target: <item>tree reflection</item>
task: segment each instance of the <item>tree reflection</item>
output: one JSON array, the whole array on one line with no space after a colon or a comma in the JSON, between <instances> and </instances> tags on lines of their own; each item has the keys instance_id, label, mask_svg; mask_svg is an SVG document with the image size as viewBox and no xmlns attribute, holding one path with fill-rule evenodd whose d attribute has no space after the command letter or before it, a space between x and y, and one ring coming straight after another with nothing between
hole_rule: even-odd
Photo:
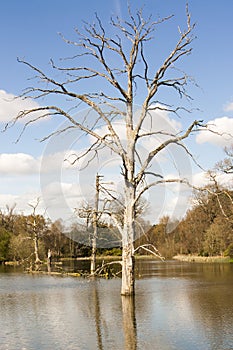
<instances>
[{"instance_id":1,"label":"tree reflection","mask_svg":"<svg viewBox=\"0 0 233 350\"><path fill-rule=\"evenodd\" d=\"M95 283L93 290L93 297L95 312L95 320L96 332L97 338L98 350L103 350L103 345L101 327L101 321L100 302L99 294L98 290L97 281L94 281Z\"/></svg>"},{"instance_id":2,"label":"tree reflection","mask_svg":"<svg viewBox=\"0 0 233 350\"><path fill-rule=\"evenodd\" d=\"M137 348L137 329L136 325L135 306L135 297L133 296L122 296L122 307L123 325L123 329L125 341L125 350L136 350Z\"/></svg>"}]
</instances>

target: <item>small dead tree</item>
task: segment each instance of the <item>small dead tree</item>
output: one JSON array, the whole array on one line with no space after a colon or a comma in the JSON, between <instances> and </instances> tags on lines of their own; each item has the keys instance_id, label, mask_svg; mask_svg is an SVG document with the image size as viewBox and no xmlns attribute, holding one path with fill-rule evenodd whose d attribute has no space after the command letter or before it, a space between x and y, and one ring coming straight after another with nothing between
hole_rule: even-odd
<instances>
[{"instance_id":1,"label":"small dead tree","mask_svg":"<svg viewBox=\"0 0 233 350\"><path fill-rule=\"evenodd\" d=\"M41 261L39 257L39 236L38 225L36 219L36 210L40 202L40 200L41 199L37 198L35 204L30 203L28 204L32 209L32 222L29 223L30 227L30 231L32 231L34 245L35 263L40 265Z\"/></svg>"},{"instance_id":2,"label":"small dead tree","mask_svg":"<svg viewBox=\"0 0 233 350\"><path fill-rule=\"evenodd\" d=\"M98 227L98 222L100 218L99 207L99 200L100 184L100 180L102 176L98 174L96 174L95 181L95 191L94 208L93 208L88 204L77 210L76 211L79 217L81 218L85 218L86 220L86 227L88 232L89 223L91 222L93 227L93 229L91 241L92 254L91 259L91 265L90 272L91 270L91 275L94 275L96 268L96 253L97 249Z\"/></svg>"},{"instance_id":3,"label":"small dead tree","mask_svg":"<svg viewBox=\"0 0 233 350\"><path fill-rule=\"evenodd\" d=\"M95 183L95 193L94 208L92 208L88 203L85 207L85 205L77 210L76 211L79 217L81 218L85 218L86 220L86 228L88 233L88 231L89 226L90 222L92 223L93 231L91 235L91 246L92 250L91 261L91 267L90 269L91 275L94 275L96 268L96 253L97 249L98 227L98 222L100 217L99 212L99 201L100 183L100 179L102 176L98 174L96 174Z\"/></svg>"},{"instance_id":4,"label":"small dead tree","mask_svg":"<svg viewBox=\"0 0 233 350\"><path fill-rule=\"evenodd\" d=\"M211 170L207 172L207 176L209 180L209 185L203 187L199 189L200 193L205 193L210 197L216 198L216 201L221 213L223 218L233 225L233 195L232 190L229 189L229 186L224 186L220 184L218 175L219 175L218 171L220 171L220 174L223 173L230 175L232 174L232 159L233 153L230 157L230 153L228 153L229 158L225 158L224 160L216 164L215 170Z\"/></svg>"},{"instance_id":5,"label":"small dead tree","mask_svg":"<svg viewBox=\"0 0 233 350\"><path fill-rule=\"evenodd\" d=\"M180 182L179 178L167 180L162 174L151 171L150 167L155 159L172 145L180 147L190 154L182 142L198 129L203 126L201 121L195 120L184 130L178 133L156 128L152 123L153 127L145 131L144 126L147 119L153 121L154 113L164 111L176 115L181 111L188 111L182 106L170 106L166 103L159 102L157 98L161 89L173 90L179 97L190 98L187 92L187 86L190 80L184 72L175 69L175 64L192 51L193 31L195 25L191 23L190 13L186 7L187 24L184 30L178 29L178 39L171 51L164 59L159 67L154 67L147 56L145 47L152 42L153 34L159 25L170 20L173 16L160 18L156 21L151 16L145 19L141 9L133 13L128 8L128 17L125 21L117 17L112 17L110 22L111 30L110 34L96 14L96 23L92 24L85 23L82 33L76 28L77 40L72 41L64 38L65 42L77 49L72 61L66 60L63 66L58 66L51 59L51 69L55 74L49 74L32 64L24 60L18 60L29 67L36 75L38 82L25 90L21 97L45 101L47 97L54 95L61 97L55 105L47 104L27 110L21 111L12 122L6 128L20 120L27 118L22 132L32 123L38 120L49 117L55 118L62 117L69 123L63 128L46 135L42 140L76 128L85 135L90 135L93 142L75 161L78 162L89 154L91 159L105 147L120 158L124 192L124 219L122 224L118 225L122 239L122 295L132 295L135 291L134 266L135 210L138 201L147 190L158 184ZM153 145L140 157L138 150L141 142L156 135L162 137L159 144ZM81 106L90 108L93 113L88 112L84 117L79 113ZM82 90L82 82L90 82L89 91ZM122 141L122 134L118 129L119 121L123 125L125 137ZM135 113L135 107L140 98L141 104L140 112ZM78 111L74 117L74 108ZM67 100L63 105L63 98ZM71 103L67 108L67 101Z\"/></svg>"},{"instance_id":6,"label":"small dead tree","mask_svg":"<svg viewBox=\"0 0 233 350\"><path fill-rule=\"evenodd\" d=\"M99 207L99 199L100 183L101 175L97 174L96 176L95 187L95 202L93 214L93 229L92 248L91 268L91 274L93 275L96 269L96 259L97 243L98 231Z\"/></svg>"},{"instance_id":7,"label":"small dead tree","mask_svg":"<svg viewBox=\"0 0 233 350\"><path fill-rule=\"evenodd\" d=\"M223 160L217 163L215 168L216 170L226 174L233 174L233 143L231 146L227 147L224 148L224 153L225 151L226 156Z\"/></svg>"}]
</instances>

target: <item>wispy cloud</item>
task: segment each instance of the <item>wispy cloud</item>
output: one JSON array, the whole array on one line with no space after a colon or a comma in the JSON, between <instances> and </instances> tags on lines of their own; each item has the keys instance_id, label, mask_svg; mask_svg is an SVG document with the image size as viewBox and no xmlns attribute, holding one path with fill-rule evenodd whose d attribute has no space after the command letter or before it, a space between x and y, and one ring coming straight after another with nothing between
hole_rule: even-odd
<instances>
[{"instance_id":1,"label":"wispy cloud","mask_svg":"<svg viewBox=\"0 0 233 350\"><path fill-rule=\"evenodd\" d=\"M2 153L4 154L0 154L0 174L10 176L8 177L15 176L29 174L34 174L39 172L40 165L40 161L32 156L28 154L22 153L18 153L12 154Z\"/></svg>"},{"instance_id":2,"label":"wispy cloud","mask_svg":"<svg viewBox=\"0 0 233 350\"><path fill-rule=\"evenodd\" d=\"M227 103L224 107L224 111L226 112L230 112L233 111L233 102L231 102Z\"/></svg>"},{"instance_id":3,"label":"wispy cloud","mask_svg":"<svg viewBox=\"0 0 233 350\"><path fill-rule=\"evenodd\" d=\"M233 118L228 117L224 116L224 117L217 118L213 120L210 120L207 124L207 129L204 129L200 131L196 138L196 142L199 144L205 143L205 142L209 143L223 147L225 146L229 146L229 144L233 143Z\"/></svg>"},{"instance_id":4,"label":"wispy cloud","mask_svg":"<svg viewBox=\"0 0 233 350\"><path fill-rule=\"evenodd\" d=\"M3 90L0 90L0 122L8 122L12 120L13 118L17 116L20 111L27 110L38 107L39 106L36 102L31 99L24 99L16 96Z\"/></svg>"}]
</instances>

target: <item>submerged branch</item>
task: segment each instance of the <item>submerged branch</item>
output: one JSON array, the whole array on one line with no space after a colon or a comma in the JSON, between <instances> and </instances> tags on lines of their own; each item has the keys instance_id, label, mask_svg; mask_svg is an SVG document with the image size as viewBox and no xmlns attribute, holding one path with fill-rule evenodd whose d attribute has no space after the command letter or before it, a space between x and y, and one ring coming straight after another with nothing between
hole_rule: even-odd
<instances>
[{"instance_id":1,"label":"submerged branch","mask_svg":"<svg viewBox=\"0 0 233 350\"><path fill-rule=\"evenodd\" d=\"M103 265L95 270L94 275L100 275L103 270L108 266L115 264L120 264L122 267L122 261L118 260L120 261L114 261L103 264Z\"/></svg>"}]
</instances>

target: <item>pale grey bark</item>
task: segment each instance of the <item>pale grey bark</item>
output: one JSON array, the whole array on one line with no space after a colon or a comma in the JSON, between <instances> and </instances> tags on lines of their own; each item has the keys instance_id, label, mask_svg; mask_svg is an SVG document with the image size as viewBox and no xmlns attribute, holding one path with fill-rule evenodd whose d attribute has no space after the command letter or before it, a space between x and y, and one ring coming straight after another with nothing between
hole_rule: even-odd
<instances>
[{"instance_id":1,"label":"pale grey bark","mask_svg":"<svg viewBox=\"0 0 233 350\"><path fill-rule=\"evenodd\" d=\"M96 253L97 247L98 229L98 220L99 212L98 214L99 208L99 194L100 188L99 190L100 185L100 181L101 175L97 174L96 176L95 191L95 205L93 213L93 228L92 247L91 267L91 275L94 275L96 268Z\"/></svg>"},{"instance_id":2,"label":"pale grey bark","mask_svg":"<svg viewBox=\"0 0 233 350\"><path fill-rule=\"evenodd\" d=\"M37 264L41 263L41 261L39 257L39 241L38 230L36 220L36 210L38 206L40 201L38 197L35 204L27 204L33 209L32 214L33 220L32 227L33 239L34 243L34 247L35 263Z\"/></svg>"}]
</instances>

